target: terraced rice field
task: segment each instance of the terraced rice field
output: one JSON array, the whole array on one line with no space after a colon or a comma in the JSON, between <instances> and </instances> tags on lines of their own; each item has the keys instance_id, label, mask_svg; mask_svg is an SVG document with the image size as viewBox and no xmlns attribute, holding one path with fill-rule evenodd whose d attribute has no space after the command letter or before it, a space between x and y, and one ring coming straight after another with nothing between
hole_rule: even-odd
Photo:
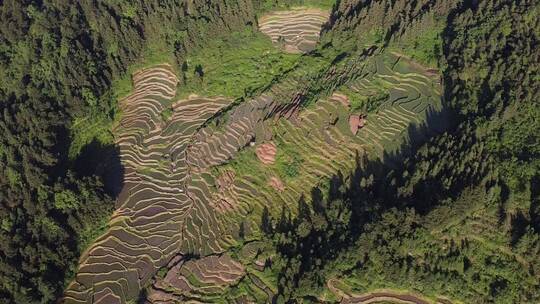
<instances>
[{"instance_id":1,"label":"terraced rice field","mask_svg":"<svg viewBox=\"0 0 540 304\"><path fill-rule=\"evenodd\" d=\"M152 289L148 296L148 301L152 303L182 302L185 298L189 298L193 300L198 299L202 301L208 301L217 302L226 292L230 285L234 285L247 275L245 268L239 263L235 261L228 255L210 256L195 260L182 261L171 268L164 278L158 279L154 285L157 289ZM163 292L162 290L174 291L171 293ZM181 294L181 296L175 296L175 294Z\"/></svg>"},{"instance_id":2,"label":"terraced rice field","mask_svg":"<svg viewBox=\"0 0 540 304\"><path fill-rule=\"evenodd\" d=\"M286 52L295 53L305 53L314 49L319 39L320 33L322 26L329 19L329 12L318 9L297 8L287 11L279 11L270 13L259 18L259 30L270 37L274 43L280 45Z\"/></svg>"},{"instance_id":3,"label":"terraced rice field","mask_svg":"<svg viewBox=\"0 0 540 304\"><path fill-rule=\"evenodd\" d=\"M218 111L229 104L230 100L222 98L205 98L193 96L186 100L171 102L176 93L177 79L170 67L164 65L140 71L133 76L135 92L120 102L123 113L123 117L115 133L125 171L124 187L118 198L116 209L109 224L109 230L102 236L81 256L78 274L65 293L65 303L123 303L138 296L140 290L152 277L158 269L165 266L177 252L189 252L201 254L208 254L222 251L231 240L221 236L222 230L207 201L205 184L201 182L202 178L193 168L191 142L196 131ZM172 116L165 122L160 114L168 107L172 107Z\"/></svg>"},{"instance_id":4,"label":"terraced rice field","mask_svg":"<svg viewBox=\"0 0 540 304\"><path fill-rule=\"evenodd\" d=\"M400 57L388 56L386 61L382 58L375 59L375 68L377 72L347 84L346 87L360 95L367 96L382 89L387 92L389 97L378 107L374 114L368 115L366 126L358 131L360 135L371 140L375 139L378 143L372 142L376 146L383 146L387 149L394 142L395 136L405 132L412 122L418 126L425 123L427 116L440 110L441 106L440 98L441 94L440 86L431 74L424 74L417 70L411 70L406 59Z\"/></svg>"},{"instance_id":5,"label":"terraced rice field","mask_svg":"<svg viewBox=\"0 0 540 304\"><path fill-rule=\"evenodd\" d=\"M410 294L406 294L389 291L381 291L379 292L374 292L363 295L359 295L348 298L343 299L340 303L347 304L359 304L382 303L389 303L412 304L427 304L431 303L431 302L418 296ZM439 303L444 303L442 302L436 302Z\"/></svg>"},{"instance_id":6,"label":"terraced rice field","mask_svg":"<svg viewBox=\"0 0 540 304\"><path fill-rule=\"evenodd\" d=\"M265 206L276 212L283 206L293 207L301 196L309 197L310 190L338 172L350 172L356 165L355 160L365 154L382 155L388 143L402 141L410 124L421 124L430 109L435 109L440 101L439 85L394 55L376 55L358 67L358 73L345 85L361 94L368 94L373 83L383 84L389 95L377 112L368 115L364 126L355 134L350 130L349 119L353 113L344 94L337 93L327 98L322 98L311 107L300 110L302 86L293 78L276 84L264 94L237 106L227 112L227 121L217 128L208 123L232 103L225 97L204 97L193 95L183 100L175 100L177 79L170 66L164 65L142 70L133 75L134 92L121 101L122 119L115 132L125 171L125 183L107 231L81 257L77 275L65 293L65 303L123 303L138 297L139 291L150 284L147 301L151 303L198 302L265 301L273 296L276 288L265 272L264 262L267 258L254 253L237 261L225 252L238 243L241 234L256 235L262 210ZM159 269L167 270L162 278L154 277ZM173 112L167 119L161 114L165 110ZM240 170L240 164L249 170Z\"/></svg>"}]
</instances>

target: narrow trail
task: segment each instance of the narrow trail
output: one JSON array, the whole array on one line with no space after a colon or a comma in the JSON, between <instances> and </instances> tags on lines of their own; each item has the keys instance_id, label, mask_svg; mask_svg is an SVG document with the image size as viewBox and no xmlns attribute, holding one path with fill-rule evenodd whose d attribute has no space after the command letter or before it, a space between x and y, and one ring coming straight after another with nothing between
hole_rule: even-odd
<instances>
[{"instance_id":1,"label":"narrow trail","mask_svg":"<svg viewBox=\"0 0 540 304\"><path fill-rule=\"evenodd\" d=\"M395 292L397 293L389 291L385 292L374 292L362 295L352 297L348 299L344 299L341 303L366 303L364 304L373 303L388 302L395 303L418 304L428 304L433 303L418 297L411 294L402 294Z\"/></svg>"},{"instance_id":2,"label":"narrow trail","mask_svg":"<svg viewBox=\"0 0 540 304\"><path fill-rule=\"evenodd\" d=\"M330 291L339 297L339 303L346 304L364 304L388 302L392 303L411 304L453 304L450 300L442 298L438 298L434 301L413 293L389 289L385 289L377 290L362 294L348 293L334 286L337 279L329 279L327 282L327 286Z\"/></svg>"}]
</instances>

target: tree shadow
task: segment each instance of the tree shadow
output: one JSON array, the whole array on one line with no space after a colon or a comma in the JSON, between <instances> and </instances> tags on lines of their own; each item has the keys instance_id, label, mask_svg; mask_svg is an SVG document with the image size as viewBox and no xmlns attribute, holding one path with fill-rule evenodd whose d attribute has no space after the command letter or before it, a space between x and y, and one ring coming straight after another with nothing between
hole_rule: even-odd
<instances>
[{"instance_id":1,"label":"tree shadow","mask_svg":"<svg viewBox=\"0 0 540 304\"><path fill-rule=\"evenodd\" d=\"M124 185L124 168L120 161L120 150L115 144L103 144L95 140L84 146L77 158L72 160L68 158L69 144L69 132L65 130L59 135L62 139L56 151L61 160L51 170L50 175L58 183L51 190L50 199L55 201L57 193L72 193L80 205L74 210L61 210L54 208L49 209L47 216L56 222L61 223L66 235L56 246L65 254L65 249L69 250L69 255L64 257L62 264L48 263L41 276L45 282L62 282L66 284L74 278L77 267L78 259L88 242L100 232L100 223L109 218L114 208L114 202ZM53 298L62 299L63 288L57 288L54 292Z\"/></svg>"},{"instance_id":2,"label":"tree shadow","mask_svg":"<svg viewBox=\"0 0 540 304\"><path fill-rule=\"evenodd\" d=\"M125 169L121 163L119 147L113 144L104 144L94 139L93 141L85 146L73 164L75 171L78 176L98 176L102 180L106 193L114 199L118 197L124 185L124 177Z\"/></svg>"},{"instance_id":3,"label":"tree shadow","mask_svg":"<svg viewBox=\"0 0 540 304\"><path fill-rule=\"evenodd\" d=\"M292 217L283 210L280 219L270 220L274 225L271 235L276 241L277 252L286 257L284 271L279 274L278 282L292 282L292 287L278 286L280 295L291 289L300 290L299 285L308 282L324 282L322 274L316 274L327 265L333 262L340 253L354 245L363 233L365 225L381 220L384 213L392 209L403 210L413 208L420 214L428 212L440 204L443 198L455 198L460 191L447 190L442 181L435 178L424 178L416 182L411 182L412 178L405 173L415 167L423 159L415 158L415 154L419 147L446 130L452 123L447 113L430 108L427 112L427 118L424 123L417 125L413 124L408 127L404 141L395 149L376 158L357 154L355 169L351 172L339 172L329 179L327 196L319 187L312 188L309 199L302 197L298 202L298 212L296 217ZM464 181L457 188L463 187L468 183ZM303 276L309 277L299 283Z\"/></svg>"},{"instance_id":4,"label":"tree shadow","mask_svg":"<svg viewBox=\"0 0 540 304\"><path fill-rule=\"evenodd\" d=\"M529 215L531 219L532 226L535 232L540 233L540 176L536 176L532 178L530 187L531 191L531 195L530 200L531 200L531 204L529 212Z\"/></svg>"}]
</instances>

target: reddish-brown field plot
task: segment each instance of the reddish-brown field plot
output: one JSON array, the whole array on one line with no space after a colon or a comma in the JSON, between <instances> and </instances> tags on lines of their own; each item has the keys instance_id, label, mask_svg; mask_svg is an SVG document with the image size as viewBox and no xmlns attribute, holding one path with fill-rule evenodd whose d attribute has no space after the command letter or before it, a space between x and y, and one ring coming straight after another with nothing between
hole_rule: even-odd
<instances>
[{"instance_id":1,"label":"reddish-brown field plot","mask_svg":"<svg viewBox=\"0 0 540 304\"><path fill-rule=\"evenodd\" d=\"M259 145L256 149L256 152L257 156L262 163L265 164L273 164L275 161L275 157L277 152L277 148L273 142L270 142Z\"/></svg>"}]
</instances>

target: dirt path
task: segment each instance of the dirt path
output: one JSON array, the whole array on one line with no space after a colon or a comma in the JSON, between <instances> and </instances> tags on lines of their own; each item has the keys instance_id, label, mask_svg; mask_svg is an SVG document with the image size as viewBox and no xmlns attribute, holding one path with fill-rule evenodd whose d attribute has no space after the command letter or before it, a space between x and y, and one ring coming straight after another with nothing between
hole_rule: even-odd
<instances>
[{"instance_id":1,"label":"dirt path","mask_svg":"<svg viewBox=\"0 0 540 304\"><path fill-rule=\"evenodd\" d=\"M343 299L341 303L361 303L365 304L372 303L389 302L394 303L417 304L429 304L433 302L431 302L410 294L404 294L396 293L389 291L382 292L374 292L356 296L347 299Z\"/></svg>"},{"instance_id":2,"label":"dirt path","mask_svg":"<svg viewBox=\"0 0 540 304\"><path fill-rule=\"evenodd\" d=\"M351 304L355 303L362 304L388 302L392 303L415 304L430 304L435 303L448 304L452 304L452 302L448 300L440 298L435 302L422 296L411 293L388 289L383 289L361 294L355 294L347 292L338 288L334 285L337 279L331 279L327 281L327 286L331 292L335 294L340 299L340 303L345 304Z\"/></svg>"}]
</instances>

